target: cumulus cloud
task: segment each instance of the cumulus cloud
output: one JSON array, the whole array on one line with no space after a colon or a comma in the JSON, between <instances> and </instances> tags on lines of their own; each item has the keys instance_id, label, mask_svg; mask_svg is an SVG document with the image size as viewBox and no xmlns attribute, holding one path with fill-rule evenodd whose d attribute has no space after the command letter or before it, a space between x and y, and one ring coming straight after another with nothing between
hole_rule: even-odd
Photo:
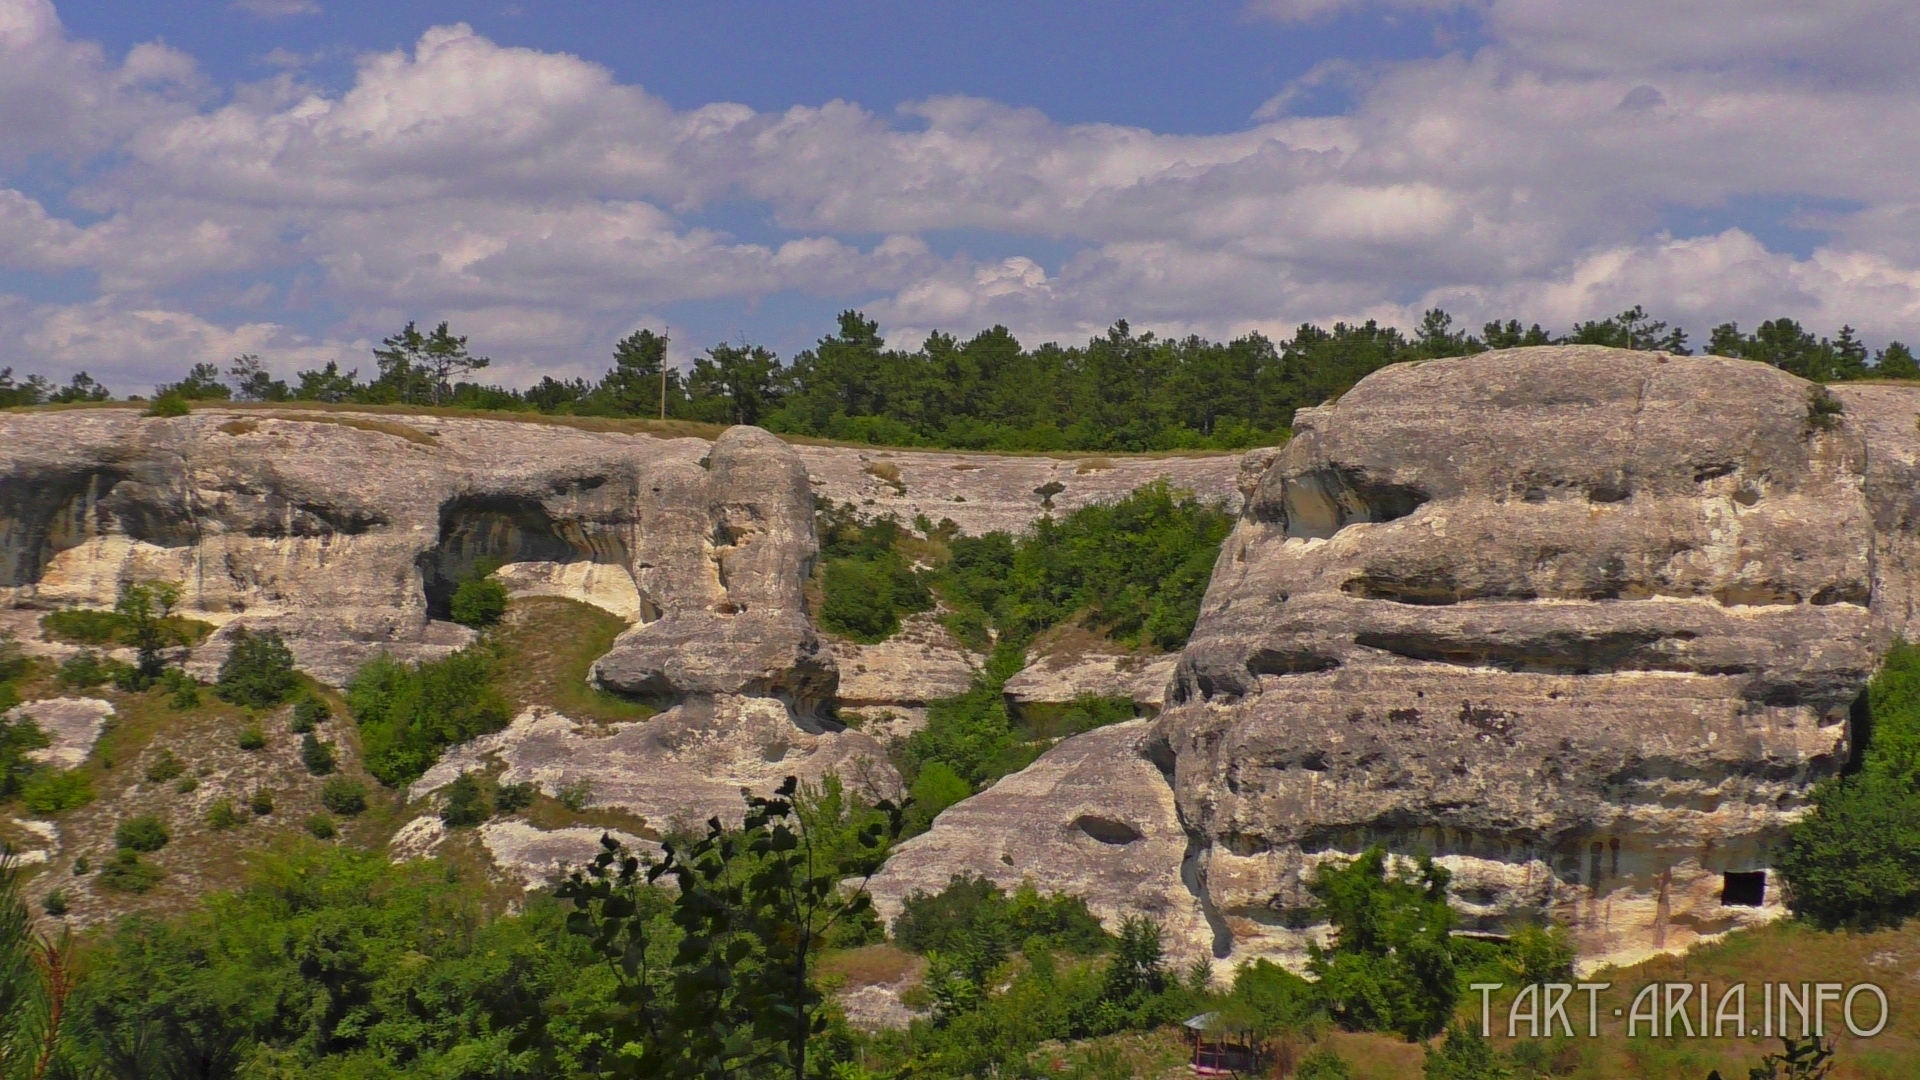
<instances>
[{"instance_id":1,"label":"cumulus cloud","mask_svg":"<svg viewBox=\"0 0 1920 1080\"><path fill-rule=\"evenodd\" d=\"M1287 334L1300 321L1376 317L1404 324L1435 303L1468 320L1511 314L1557 326L1644 303L1702 333L1708 320L1794 314L1825 330L1846 321L1881 338L1916 335L1920 289L1920 102L1905 64L1920 34L1890 0L1839 0L1813 21L1788 0L1667 5L1630 0L1601 12L1570 0L1483 0L1463 4L1276 0L1257 9L1278 17L1458 7L1479 19L1485 42L1471 51L1356 69L1325 65L1305 80L1351 79L1355 104L1340 116L1293 117L1284 93L1239 132L1179 136L1116 124L1064 124L1019 105L959 96L912 102L890 111L844 100L771 112L723 102L681 110L582 58L497 43L460 24L432 28L408 49L365 55L344 90L309 85L295 68L211 95L191 58L161 45L140 45L115 64L97 46L70 38L45 0L0 0L0 109L19 121L0 136L0 171L40 152L70 161L74 186L56 199L0 182L0 268L31 274L88 276L93 298L62 306L0 297L0 338L22 364L135 372L143 383L223 351L324 358L410 318L453 318L509 377L596 369L610 339L674 305L796 294L869 309L897 338L1004 323L1031 340L1089 335L1121 317L1168 332ZM1790 223L1829 237L1804 258L1768 248L1752 229L1674 236L1677 212L1713 213L1755 200L1814 205ZM709 207L761 206L778 237L743 240L706 222ZM993 235L1014 252L985 259L936 255L927 238L959 230ZM329 329L292 330L315 305L340 312ZM1060 255L1019 254L1023 238Z\"/></svg>"}]
</instances>

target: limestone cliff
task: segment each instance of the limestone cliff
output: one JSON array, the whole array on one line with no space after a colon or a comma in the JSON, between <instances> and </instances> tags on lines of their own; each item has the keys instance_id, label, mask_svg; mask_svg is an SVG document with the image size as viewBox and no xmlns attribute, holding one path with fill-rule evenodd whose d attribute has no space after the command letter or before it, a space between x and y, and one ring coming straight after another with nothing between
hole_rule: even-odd
<instances>
[{"instance_id":1,"label":"limestone cliff","mask_svg":"<svg viewBox=\"0 0 1920 1080\"><path fill-rule=\"evenodd\" d=\"M1803 812L1811 785L1841 768L1851 749L1849 714L1891 636L1914 631L1920 391L1884 385L1835 389L1844 409L1829 427L1809 413L1814 386L1772 368L1740 361L1563 346L1386 368L1329 405L1300 413L1291 445L1246 456L1246 510L1218 560L1197 628L1177 665L1163 711L1137 751L1164 771L1188 838L1182 876L1207 918L1176 920L1204 937L1181 944L1225 958L1265 954L1297 961L1314 933L1305 884L1318 862L1381 844L1402 855L1432 854L1451 870L1465 927L1498 932L1516 917L1550 916L1571 924L1585 961L1627 960L1781 915L1782 883L1764 876L1782 831ZM1015 826L960 804L879 881L888 896L939 877L921 849L975 852L1133 807L1138 795L1067 775ZM1095 882L1063 857L1054 876Z\"/></svg>"}]
</instances>

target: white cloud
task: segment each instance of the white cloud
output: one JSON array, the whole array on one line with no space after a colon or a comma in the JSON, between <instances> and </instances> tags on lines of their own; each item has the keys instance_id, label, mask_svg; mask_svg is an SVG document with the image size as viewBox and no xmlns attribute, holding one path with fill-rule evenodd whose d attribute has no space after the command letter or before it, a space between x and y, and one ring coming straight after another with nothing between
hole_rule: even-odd
<instances>
[{"instance_id":1,"label":"white cloud","mask_svg":"<svg viewBox=\"0 0 1920 1080\"><path fill-rule=\"evenodd\" d=\"M44 0L0 0L0 108L19 121L0 136L0 168L45 151L82 164L60 203L0 184L0 267L31 274L91 273L98 294L76 305L0 302L0 344L51 368L110 365L150 382L191 362L246 350L295 359L378 337L407 318L452 319L511 377L596 370L610 338L674 304L800 293L869 308L897 338L1004 323L1029 340L1095 334L1117 317L1171 332L1288 334L1299 321L1375 317L1404 323L1437 302L1468 322L1507 314L1558 326L1643 302L1702 335L1711 321L1794 314L1825 332L1845 320L1879 338L1920 335L1920 103L1904 63L1920 34L1889 0L1839 0L1817 21L1786 0L1681 5L1635 0L1604 10L1566 0L1495 0L1471 4L1490 43L1471 51L1369 67L1323 64L1301 86L1345 79L1356 103L1343 116L1294 118L1285 92L1240 132L1175 136L1119 124L1061 124L1032 109L960 96L910 103L893 115L843 101L766 113L728 102L680 110L581 58L494 43L461 24L430 29L408 50L365 55L346 90L315 88L290 69L226 92L215 105L190 57L159 45L138 46L116 65L96 46L69 38ZM1817 207L1796 224L1831 236L1806 258L1768 249L1757 230L1669 237L1678 211L1717 212L1755 202ZM746 241L703 223L706 207L759 203L787 235ZM1005 251L983 260L934 255L926 237L958 229L998 235ZM1287 19L1368 8L1339 0L1282 0L1261 10ZM291 329L303 304L342 311L334 329L308 338ZM1078 253L1046 265L1019 250L1022 238Z\"/></svg>"}]
</instances>

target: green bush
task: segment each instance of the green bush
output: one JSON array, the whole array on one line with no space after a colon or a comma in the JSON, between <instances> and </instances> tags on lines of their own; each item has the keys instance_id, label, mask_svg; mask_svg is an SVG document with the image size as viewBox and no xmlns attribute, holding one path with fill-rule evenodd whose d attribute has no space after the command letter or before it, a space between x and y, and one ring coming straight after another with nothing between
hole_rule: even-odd
<instances>
[{"instance_id":1,"label":"green bush","mask_svg":"<svg viewBox=\"0 0 1920 1080\"><path fill-rule=\"evenodd\" d=\"M331 817L325 814L316 813L308 817L305 822L306 829L316 840L331 840L337 836L337 828Z\"/></svg>"},{"instance_id":2,"label":"green bush","mask_svg":"<svg viewBox=\"0 0 1920 1080\"><path fill-rule=\"evenodd\" d=\"M168 703L171 708L182 711L196 709L201 705L200 686L196 681L179 669L169 669L163 675L161 681L169 693Z\"/></svg>"},{"instance_id":3,"label":"green bush","mask_svg":"<svg viewBox=\"0 0 1920 1080\"><path fill-rule=\"evenodd\" d=\"M300 751L303 764L311 775L326 775L332 773L337 765L334 744L321 741L310 729L303 737Z\"/></svg>"},{"instance_id":4,"label":"green bush","mask_svg":"<svg viewBox=\"0 0 1920 1080\"><path fill-rule=\"evenodd\" d=\"M159 394L152 401L144 414L150 417L165 418L175 418L187 416L191 413L191 408L186 398L176 391Z\"/></svg>"},{"instance_id":5,"label":"green bush","mask_svg":"<svg viewBox=\"0 0 1920 1080\"><path fill-rule=\"evenodd\" d=\"M105 658L95 650L83 648L63 662L59 668L56 677L59 684L66 687L78 689L90 688L114 681L126 671L131 670L127 665Z\"/></svg>"},{"instance_id":6,"label":"green bush","mask_svg":"<svg viewBox=\"0 0 1920 1080\"><path fill-rule=\"evenodd\" d=\"M512 814L531 806L537 794L537 788L531 781L497 786L494 797L494 809L496 814L503 815Z\"/></svg>"},{"instance_id":7,"label":"green bush","mask_svg":"<svg viewBox=\"0 0 1920 1080\"><path fill-rule=\"evenodd\" d=\"M275 805L274 794L270 789L258 788L249 796L249 808L255 817L269 816L275 812Z\"/></svg>"},{"instance_id":8,"label":"green bush","mask_svg":"<svg viewBox=\"0 0 1920 1080\"><path fill-rule=\"evenodd\" d=\"M474 576L461 581L456 587L451 600L451 617L455 622L477 629L481 629L497 624L506 612L509 598L507 588L495 578L484 576Z\"/></svg>"},{"instance_id":9,"label":"green bush","mask_svg":"<svg viewBox=\"0 0 1920 1080\"><path fill-rule=\"evenodd\" d=\"M446 747L505 727L511 715L505 700L491 684L495 658L486 648L467 648L438 661L407 666L382 655L363 667L347 687L348 710L360 728L363 758L369 772L388 786L400 786L420 777Z\"/></svg>"},{"instance_id":10,"label":"green bush","mask_svg":"<svg viewBox=\"0 0 1920 1080\"><path fill-rule=\"evenodd\" d=\"M1345 1060L1335 1051L1328 1047L1320 1047L1303 1058L1293 1075L1294 1080L1352 1080L1353 1072Z\"/></svg>"},{"instance_id":11,"label":"green bush","mask_svg":"<svg viewBox=\"0 0 1920 1080\"><path fill-rule=\"evenodd\" d=\"M115 833L116 848L142 853L149 853L157 851L166 846L171 837L165 825L156 815L146 814L124 820L117 827Z\"/></svg>"},{"instance_id":12,"label":"green bush","mask_svg":"<svg viewBox=\"0 0 1920 1080\"><path fill-rule=\"evenodd\" d=\"M242 820L232 800L227 798L216 799L209 805L207 817L209 827L216 831L224 831L239 825Z\"/></svg>"},{"instance_id":13,"label":"green bush","mask_svg":"<svg viewBox=\"0 0 1920 1080\"><path fill-rule=\"evenodd\" d=\"M1436 1046L1430 1045L1426 1048L1422 1074L1425 1080L1512 1080L1517 1074L1509 1060L1497 1051L1468 1023L1449 1025L1444 1039Z\"/></svg>"},{"instance_id":14,"label":"green bush","mask_svg":"<svg viewBox=\"0 0 1920 1080\"><path fill-rule=\"evenodd\" d=\"M130 849L121 849L101 869L96 877L102 887L113 891L136 894L141 894L149 891L165 877L164 871L140 860L137 853Z\"/></svg>"},{"instance_id":15,"label":"green bush","mask_svg":"<svg viewBox=\"0 0 1920 1080\"><path fill-rule=\"evenodd\" d=\"M353 816L365 811L367 791L365 785L346 777L336 776L329 779L322 785L320 797L323 806L334 813L343 816Z\"/></svg>"},{"instance_id":16,"label":"green bush","mask_svg":"<svg viewBox=\"0 0 1920 1080\"><path fill-rule=\"evenodd\" d=\"M555 798L565 808L576 813L584 810L593 803L593 788L590 780L583 777L561 784L556 790Z\"/></svg>"},{"instance_id":17,"label":"green bush","mask_svg":"<svg viewBox=\"0 0 1920 1080\"><path fill-rule=\"evenodd\" d=\"M1825 783L1813 793L1814 811L1794 825L1774 862L1788 882L1787 900L1795 914L1825 928L1852 927L1862 929L1895 926L1920 912L1920 649L1903 641L1895 643L1868 689L1869 724L1855 734L1861 741L1856 773Z\"/></svg>"},{"instance_id":18,"label":"green bush","mask_svg":"<svg viewBox=\"0 0 1920 1080\"><path fill-rule=\"evenodd\" d=\"M179 779L174 786L174 792L181 794L189 794L197 790L200 784L199 778L192 776L186 776Z\"/></svg>"},{"instance_id":19,"label":"green bush","mask_svg":"<svg viewBox=\"0 0 1920 1080\"><path fill-rule=\"evenodd\" d=\"M146 767L145 776L147 781L155 783L164 783L179 777L183 774L185 768L170 748L163 748Z\"/></svg>"},{"instance_id":20,"label":"green bush","mask_svg":"<svg viewBox=\"0 0 1920 1080\"><path fill-rule=\"evenodd\" d=\"M1375 847L1343 866L1321 863L1308 887L1336 933L1332 949L1309 946L1309 969L1315 974L1331 1015L1344 1026L1358 1030L1395 1031L1410 1039L1422 1039L1443 1029L1460 993L1451 938L1452 914L1446 900L1449 872L1423 858L1414 877L1388 872L1386 851Z\"/></svg>"},{"instance_id":21,"label":"green bush","mask_svg":"<svg viewBox=\"0 0 1920 1080\"><path fill-rule=\"evenodd\" d=\"M86 805L96 797L87 776L79 770L62 770L54 768L43 768L36 771L28 778L21 791L22 800L30 812L40 816L53 816Z\"/></svg>"},{"instance_id":22,"label":"green bush","mask_svg":"<svg viewBox=\"0 0 1920 1080\"><path fill-rule=\"evenodd\" d=\"M924 832L943 810L969 797L973 793L968 783L944 762L935 760L928 763L921 768L909 790L911 801L908 813L910 818L909 831L915 833Z\"/></svg>"},{"instance_id":23,"label":"green bush","mask_svg":"<svg viewBox=\"0 0 1920 1080\"><path fill-rule=\"evenodd\" d=\"M0 801L20 793L32 776L43 768L28 756L33 751L49 747L52 742L31 716L22 715L16 720L9 721L0 715Z\"/></svg>"},{"instance_id":24,"label":"green bush","mask_svg":"<svg viewBox=\"0 0 1920 1080\"><path fill-rule=\"evenodd\" d=\"M891 515L872 522L861 522L853 505L827 506L818 515L822 560L822 590L821 625L832 632L863 642L878 642L898 631L900 616L930 609L934 601L923 574L913 569L898 547L906 533Z\"/></svg>"},{"instance_id":25,"label":"green bush","mask_svg":"<svg viewBox=\"0 0 1920 1080\"><path fill-rule=\"evenodd\" d=\"M63 889L54 889L47 894L42 903L43 910L48 916L57 918L66 914L68 910L68 905Z\"/></svg>"},{"instance_id":26,"label":"green bush","mask_svg":"<svg viewBox=\"0 0 1920 1080\"><path fill-rule=\"evenodd\" d=\"M310 694L298 700L295 704L290 722L290 731L294 734L305 734L314 730L316 726L328 722L332 719L331 709L325 700Z\"/></svg>"},{"instance_id":27,"label":"green bush","mask_svg":"<svg viewBox=\"0 0 1920 1080\"><path fill-rule=\"evenodd\" d=\"M439 816L448 827L459 827L477 825L490 816L484 793L477 779L471 773L462 773L444 790L444 800Z\"/></svg>"},{"instance_id":28,"label":"green bush","mask_svg":"<svg viewBox=\"0 0 1920 1080\"><path fill-rule=\"evenodd\" d=\"M266 742L262 727L257 723L252 723L243 727L236 736L236 744L239 749L246 751L257 751L265 748Z\"/></svg>"},{"instance_id":29,"label":"green bush","mask_svg":"<svg viewBox=\"0 0 1920 1080\"><path fill-rule=\"evenodd\" d=\"M1010 898L999 886L982 877L956 874L940 893L931 895L918 891L907 896L891 930L899 947L920 953L950 953L985 947L997 957L1037 939L1047 948L1088 956L1108 949L1115 940L1088 910L1083 899L1077 896L1040 894L1031 883L1023 883Z\"/></svg>"},{"instance_id":30,"label":"green bush","mask_svg":"<svg viewBox=\"0 0 1920 1080\"><path fill-rule=\"evenodd\" d=\"M252 632L243 627L235 629L230 638L230 652L220 668L214 692L222 700L233 704L261 708L270 708L283 702L298 686L293 654L277 631Z\"/></svg>"}]
</instances>

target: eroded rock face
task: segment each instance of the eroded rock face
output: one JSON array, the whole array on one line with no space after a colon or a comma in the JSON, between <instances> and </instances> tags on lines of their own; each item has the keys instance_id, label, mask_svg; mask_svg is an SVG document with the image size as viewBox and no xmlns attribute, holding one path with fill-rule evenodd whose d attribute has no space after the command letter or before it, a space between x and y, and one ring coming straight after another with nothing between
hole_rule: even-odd
<instances>
[{"instance_id":1,"label":"eroded rock face","mask_svg":"<svg viewBox=\"0 0 1920 1080\"><path fill-rule=\"evenodd\" d=\"M1180 877L1188 840L1175 811L1173 793L1165 777L1146 755L1147 721L1136 719L1063 740L1022 772L1004 777L982 792L942 812L928 832L903 843L869 884L877 912L890 924L913 892L939 893L957 872L983 876L1011 892L1027 880L1042 892L1082 895L1095 915L1114 928L1129 915L1148 915L1163 924L1170 955L1183 962L1206 954L1213 939L1203 909Z\"/></svg>"},{"instance_id":2,"label":"eroded rock face","mask_svg":"<svg viewBox=\"0 0 1920 1080\"><path fill-rule=\"evenodd\" d=\"M1298 954L1313 866L1377 843L1407 854L1430 852L1452 868L1465 925L1495 931L1517 911L1543 912L1571 923L1587 959L1626 960L1780 914L1780 882L1770 882L1762 906L1722 904L1725 874L1764 871L1785 827L1803 811L1810 784L1840 767L1848 752L1848 714L1887 636L1868 607L1876 592L1867 441L1851 415L1830 431L1807 424L1809 384L1759 364L1579 347L1532 349L1386 368L1331 405L1298 414L1295 439L1261 476L1242 520L1226 544L1155 734L1156 753L1172 767L1182 820L1197 840L1194 880L1239 953Z\"/></svg>"},{"instance_id":3,"label":"eroded rock face","mask_svg":"<svg viewBox=\"0 0 1920 1080\"><path fill-rule=\"evenodd\" d=\"M595 665L594 676L603 685L626 694L671 702L693 697L739 694L779 698L807 717L832 700L838 672L807 618L804 588L818 550L806 469L788 444L757 428L735 427L716 441L702 468L676 470L664 483L675 492L664 528L649 530L650 547L668 570L660 573L663 616L625 632ZM679 568L697 555L706 573L691 573Z\"/></svg>"}]
</instances>

